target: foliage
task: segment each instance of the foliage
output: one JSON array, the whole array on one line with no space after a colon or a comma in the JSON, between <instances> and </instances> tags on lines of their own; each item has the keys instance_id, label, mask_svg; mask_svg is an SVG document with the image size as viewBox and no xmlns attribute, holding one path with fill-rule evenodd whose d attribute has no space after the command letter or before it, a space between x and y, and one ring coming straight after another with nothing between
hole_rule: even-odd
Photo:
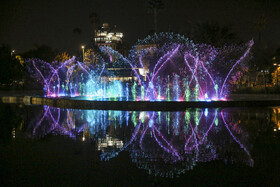
<instances>
[{"instance_id":1,"label":"foliage","mask_svg":"<svg viewBox=\"0 0 280 187\"><path fill-rule=\"evenodd\" d=\"M94 29L98 29L96 28L99 27L100 23L100 19L99 15L95 12L92 12L89 16L91 23L92 25L93 23Z\"/></svg>"},{"instance_id":2,"label":"foliage","mask_svg":"<svg viewBox=\"0 0 280 187\"><path fill-rule=\"evenodd\" d=\"M19 55L16 55L15 58L19 61L22 66L24 66L24 62L25 63L23 58Z\"/></svg>"},{"instance_id":3,"label":"foliage","mask_svg":"<svg viewBox=\"0 0 280 187\"><path fill-rule=\"evenodd\" d=\"M24 70L24 66L21 65L19 60L15 58L15 56L10 52L12 51L10 47L8 45L4 45L4 43L0 48L0 83L5 84L10 84L14 81L18 81L18 80L22 79L23 74Z\"/></svg>"},{"instance_id":4,"label":"foliage","mask_svg":"<svg viewBox=\"0 0 280 187\"><path fill-rule=\"evenodd\" d=\"M222 47L227 44L239 43L239 39L237 38L237 34L232 30L231 26L223 25L219 25L218 23L206 22L205 23L197 24L192 30L190 34L190 37L197 43L202 43L209 44L216 47Z\"/></svg>"},{"instance_id":5,"label":"foliage","mask_svg":"<svg viewBox=\"0 0 280 187\"><path fill-rule=\"evenodd\" d=\"M147 2L147 6L148 10L152 12L156 9L158 10L162 10L164 8L164 4L162 0L148 0Z\"/></svg>"},{"instance_id":6,"label":"foliage","mask_svg":"<svg viewBox=\"0 0 280 187\"><path fill-rule=\"evenodd\" d=\"M79 28L74 28L73 31L74 34L80 35L82 32L83 31Z\"/></svg>"},{"instance_id":7,"label":"foliage","mask_svg":"<svg viewBox=\"0 0 280 187\"><path fill-rule=\"evenodd\" d=\"M157 17L159 12L164 9L165 6L163 1L161 0L148 0L147 2L147 6L146 4L149 13L153 13L154 17L154 32L157 32Z\"/></svg>"},{"instance_id":8,"label":"foliage","mask_svg":"<svg viewBox=\"0 0 280 187\"><path fill-rule=\"evenodd\" d=\"M262 31L266 29L267 19L265 15L266 14L262 14L259 18L255 23L255 25L254 25L257 30L258 30L259 36L259 41L261 41L261 37Z\"/></svg>"},{"instance_id":9,"label":"foliage","mask_svg":"<svg viewBox=\"0 0 280 187\"><path fill-rule=\"evenodd\" d=\"M279 80L280 82L279 78L280 72L280 67L275 68L277 69L272 73L272 82L274 85L278 83L279 86Z\"/></svg>"},{"instance_id":10,"label":"foliage","mask_svg":"<svg viewBox=\"0 0 280 187\"><path fill-rule=\"evenodd\" d=\"M57 52L54 51L51 47L44 45L35 45L35 48L28 51L22 54L22 56L24 59L33 58L37 58L45 61L50 63L51 62L53 61L56 56Z\"/></svg>"},{"instance_id":11,"label":"foliage","mask_svg":"<svg viewBox=\"0 0 280 187\"><path fill-rule=\"evenodd\" d=\"M272 82L273 84L277 84L277 81L279 85L279 83L280 79L279 81L280 67L279 68L280 64L280 48L278 48L273 55L272 60L272 62L275 69L276 66L276 68L272 74Z\"/></svg>"},{"instance_id":12,"label":"foliage","mask_svg":"<svg viewBox=\"0 0 280 187\"><path fill-rule=\"evenodd\" d=\"M84 54L84 63L89 64L95 64L99 63L99 58L97 54L95 53L93 49L87 49Z\"/></svg>"},{"instance_id":13,"label":"foliage","mask_svg":"<svg viewBox=\"0 0 280 187\"><path fill-rule=\"evenodd\" d=\"M62 52L62 53L56 55L56 58L55 56L54 61L61 62L63 62L70 59L70 55L66 52Z\"/></svg>"}]
</instances>

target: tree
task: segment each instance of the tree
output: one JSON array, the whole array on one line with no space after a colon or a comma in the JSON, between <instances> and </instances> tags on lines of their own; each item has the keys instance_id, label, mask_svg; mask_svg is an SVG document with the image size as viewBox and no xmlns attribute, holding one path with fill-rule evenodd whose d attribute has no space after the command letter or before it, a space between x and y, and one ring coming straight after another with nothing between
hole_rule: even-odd
<instances>
[{"instance_id":1,"label":"tree","mask_svg":"<svg viewBox=\"0 0 280 187\"><path fill-rule=\"evenodd\" d=\"M3 84L10 84L14 81L18 81L22 79L23 77L24 67L20 62L15 56L12 52L11 48L7 45L3 44L2 45L0 48L0 83Z\"/></svg>"},{"instance_id":2,"label":"tree","mask_svg":"<svg viewBox=\"0 0 280 187\"><path fill-rule=\"evenodd\" d=\"M84 57L84 61L86 64L90 64L94 65L92 64L96 64L100 61L97 60L99 59L97 54L95 53L93 49L89 49L85 51Z\"/></svg>"},{"instance_id":3,"label":"tree","mask_svg":"<svg viewBox=\"0 0 280 187\"><path fill-rule=\"evenodd\" d=\"M275 71L272 74L272 83L277 85L278 87L279 83L280 67L280 48L278 48L274 54L272 58L272 62L274 67L276 67Z\"/></svg>"},{"instance_id":4,"label":"tree","mask_svg":"<svg viewBox=\"0 0 280 187\"><path fill-rule=\"evenodd\" d=\"M258 31L258 36L259 42L261 41L262 33L262 31L266 28L266 24L267 20L265 14L262 14L258 20L258 21L255 22L255 27Z\"/></svg>"},{"instance_id":5,"label":"tree","mask_svg":"<svg viewBox=\"0 0 280 187\"><path fill-rule=\"evenodd\" d=\"M11 50L9 46L7 45L2 44L2 46L0 48L0 61L1 65L0 72L0 81L2 84L5 83L10 83L11 77L11 72L9 71L10 67L10 63L12 59L11 56Z\"/></svg>"},{"instance_id":6,"label":"tree","mask_svg":"<svg viewBox=\"0 0 280 187\"><path fill-rule=\"evenodd\" d=\"M157 32L158 28L158 15L160 11L164 9L164 4L162 0L148 0L147 3L147 7L149 12L153 13L154 17L154 32Z\"/></svg>"},{"instance_id":7,"label":"tree","mask_svg":"<svg viewBox=\"0 0 280 187\"><path fill-rule=\"evenodd\" d=\"M74 34L80 35L82 32L83 31L79 28L74 28L73 31Z\"/></svg>"},{"instance_id":8,"label":"tree","mask_svg":"<svg viewBox=\"0 0 280 187\"><path fill-rule=\"evenodd\" d=\"M39 45L35 44L35 48L28 51L24 53L22 53L22 57L25 59L32 58L38 58L47 62L51 63L54 59L57 53L56 51L55 51L50 47L46 45Z\"/></svg>"},{"instance_id":9,"label":"tree","mask_svg":"<svg viewBox=\"0 0 280 187\"><path fill-rule=\"evenodd\" d=\"M273 84L278 86L279 85L279 81L280 67L278 66L276 66L276 70L272 73L272 82Z\"/></svg>"},{"instance_id":10,"label":"tree","mask_svg":"<svg viewBox=\"0 0 280 187\"><path fill-rule=\"evenodd\" d=\"M92 12L89 16L91 24L93 25L93 33L94 31L93 36L93 45L95 45L95 36L97 28L100 26L100 20L99 16L96 12Z\"/></svg>"},{"instance_id":11,"label":"tree","mask_svg":"<svg viewBox=\"0 0 280 187\"><path fill-rule=\"evenodd\" d=\"M54 57L54 61L59 62L63 62L70 59L70 55L66 52L62 52L64 53L57 54L55 58Z\"/></svg>"},{"instance_id":12,"label":"tree","mask_svg":"<svg viewBox=\"0 0 280 187\"><path fill-rule=\"evenodd\" d=\"M259 45L256 45L253 51L254 57L253 55L253 59L250 62L250 69L254 71L256 73L256 77L260 73L262 73L263 77L263 81L264 83L265 89L267 89L267 83L270 77L270 74L268 73L271 69L273 65L272 60L272 56L273 56L271 51L269 48L265 48ZM257 77L255 80L257 81Z\"/></svg>"},{"instance_id":13,"label":"tree","mask_svg":"<svg viewBox=\"0 0 280 187\"><path fill-rule=\"evenodd\" d=\"M197 43L202 43L209 44L216 47L222 47L226 44L238 43L242 42L237 38L237 33L233 32L231 26L223 25L219 25L218 23L206 22L201 24L197 24L193 29L190 34L190 38L191 38Z\"/></svg>"}]
</instances>

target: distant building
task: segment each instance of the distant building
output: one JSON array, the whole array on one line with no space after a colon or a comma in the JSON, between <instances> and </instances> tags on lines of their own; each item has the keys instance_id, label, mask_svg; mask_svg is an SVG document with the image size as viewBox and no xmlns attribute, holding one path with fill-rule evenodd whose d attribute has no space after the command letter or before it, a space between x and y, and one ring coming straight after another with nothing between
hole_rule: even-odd
<instances>
[{"instance_id":1,"label":"distant building","mask_svg":"<svg viewBox=\"0 0 280 187\"><path fill-rule=\"evenodd\" d=\"M120 60L118 53L125 55L126 53L123 43L123 33L117 30L116 24L113 28L110 28L109 24L108 23L104 23L100 29L96 30L95 31L95 44L99 46L107 46L112 48L114 50L119 52L117 53L112 53L108 52L110 59L111 64L107 64L106 66L107 72L103 74L103 77L110 81L117 80L119 80L123 82L128 81L136 80L136 78L130 65L126 64L126 66L121 63L121 65L113 63L119 60Z\"/></svg>"},{"instance_id":2,"label":"distant building","mask_svg":"<svg viewBox=\"0 0 280 187\"><path fill-rule=\"evenodd\" d=\"M122 44L123 33L118 31L115 24L114 28L110 28L108 23L104 23L102 27L99 29L95 31L95 39L94 37L95 43L99 46L108 46L115 50L117 50L117 46L118 44Z\"/></svg>"},{"instance_id":3,"label":"distant building","mask_svg":"<svg viewBox=\"0 0 280 187\"><path fill-rule=\"evenodd\" d=\"M157 45L155 44L147 44L143 45L138 45L136 46L137 54L139 57L139 62L140 60L143 66L142 68L139 68L139 71L140 75L144 76L146 81L146 75L149 73L149 69L150 63L149 59L141 56L141 51L144 51L142 50L149 52L149 55L147 56L153 56L156 48L157 48Z\"/></svg>"}]
</instances>

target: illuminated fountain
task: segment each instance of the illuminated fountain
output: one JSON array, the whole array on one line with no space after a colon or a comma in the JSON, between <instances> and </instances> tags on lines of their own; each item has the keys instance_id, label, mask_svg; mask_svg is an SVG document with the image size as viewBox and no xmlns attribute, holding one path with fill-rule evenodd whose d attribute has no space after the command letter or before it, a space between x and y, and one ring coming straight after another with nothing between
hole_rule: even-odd
<instances>
[{"instance_id":1,"label":"illuminated fountain","mask_svg":"<svg viewBox=\"0 0 280 187\"><path fill-rule=\"evenodd\" d=\"M64 135L85 142L95 142L97 150L101 150L100 159L106 161L118 156L121 152L125 151L129 153L132 161L140 168L147 170L151 174L166 177L175 177L191 169L201 162L207 162L215 160L223 160L226 162L240 162L248 165L253 166L254 162L249 151L252 147L249 141L251 137L246 130L239 124L240 116L235 119L234 114L227 110L209 109L191 109L184 112L139 112L117 111L87 110L59 109L47 106L43 108L41 117L28 123L27 133L30 138L43 138L51 133L57 135Z\"/></svg>"},{"instance_id":2,"label":"illuminated fountain","mask_svg":"<svg viewBox=\"0 0 280 187\"><path fill-rule=\"evenodd\" d=\"M124 95L124 90L123 85L121 81L116 79L116 76L105 68L110 62L106 64L104 59L100 55L95 64L83 63L79 61L74 57L64 62L57 63L57 62L48 63L37 59L29 59L27 62L27 66L31 76L42 84L46 97L54 97L71 96L69 97L85 96L89 99L101 98L122 98ZM107 53L110 48L104 47L100 47L101 52ZM109 56L110 60L112 58Z\"/></svg>"},{"instance_id":3,"label":"illuminated fountain","mask_svg":"<svg viewBox=\"0 0 280 187\"><path fill-rule=\"evenodd\" d=\"M221 100L225 99L230 89L230 83L247 71L246 60L249 56L250 50L254 42L252 41L245 45L241 46L227 46L223 48L217 48L203 44L195 44L182 36L168 33L161 33L157 35L149 36L143 40L139 41L137 45L132 48L126 58L117 52L108 47L100 47L101 52L97 58L97 63L93 64L80 62L74 57L58 65L48 63L34 59L30 59L27 63L28 68L33 77L41 81L47 97L53 97L68 96L72 97L79 96L84 96L92 100L101 100L152 101L202 101ZM111 71L111 69L126 69L133 72L129 81L122 81L116 71Z\"/></svg>"},{"instance_id":4,"label":"illuminated fountain","mask_svg":"<svg viewBox=\"0 0 280 187\"><path fill-rule=\"evenodd\" d=\"M135 71L136 76L141 83L141 95L138 93L138 100L155 100L178 101L201 101L222 100L227 96L230 86L230 81L243 74L247 69L246 60L253 44L253 40L241 47L233 46L226 46L223 48L216 48L209 45L201 44L195 44L182 36L173 34L160 33L160 34L149 37L139 42L131 51L128 61L133 68L141 67L142 72Z\"/></svg>"}]
</instances>

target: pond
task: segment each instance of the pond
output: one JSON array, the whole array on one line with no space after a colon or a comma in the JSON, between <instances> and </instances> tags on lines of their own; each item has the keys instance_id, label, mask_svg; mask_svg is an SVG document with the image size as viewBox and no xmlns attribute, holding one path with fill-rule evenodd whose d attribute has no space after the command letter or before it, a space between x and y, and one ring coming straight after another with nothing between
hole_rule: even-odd
<instances>
[{"instance_id":1,"label":"pond","mask_svg":"<svg viewBox=\"0 0 280 187\"><path fill-rule=\"evenodd\" d=\"M5 186L15 185L28 186L32 185L61 186L132 186L197 185L201 186L238 185L276 186L280 184L279 172L280 158L280 107L268 108L220 108L188 109L182 112L135 111L84 110L55 108L47 106L29 106L14 104L0 104L0 110L1 128L0 132L1 176Z\"/></svg>"}]
</instances>

